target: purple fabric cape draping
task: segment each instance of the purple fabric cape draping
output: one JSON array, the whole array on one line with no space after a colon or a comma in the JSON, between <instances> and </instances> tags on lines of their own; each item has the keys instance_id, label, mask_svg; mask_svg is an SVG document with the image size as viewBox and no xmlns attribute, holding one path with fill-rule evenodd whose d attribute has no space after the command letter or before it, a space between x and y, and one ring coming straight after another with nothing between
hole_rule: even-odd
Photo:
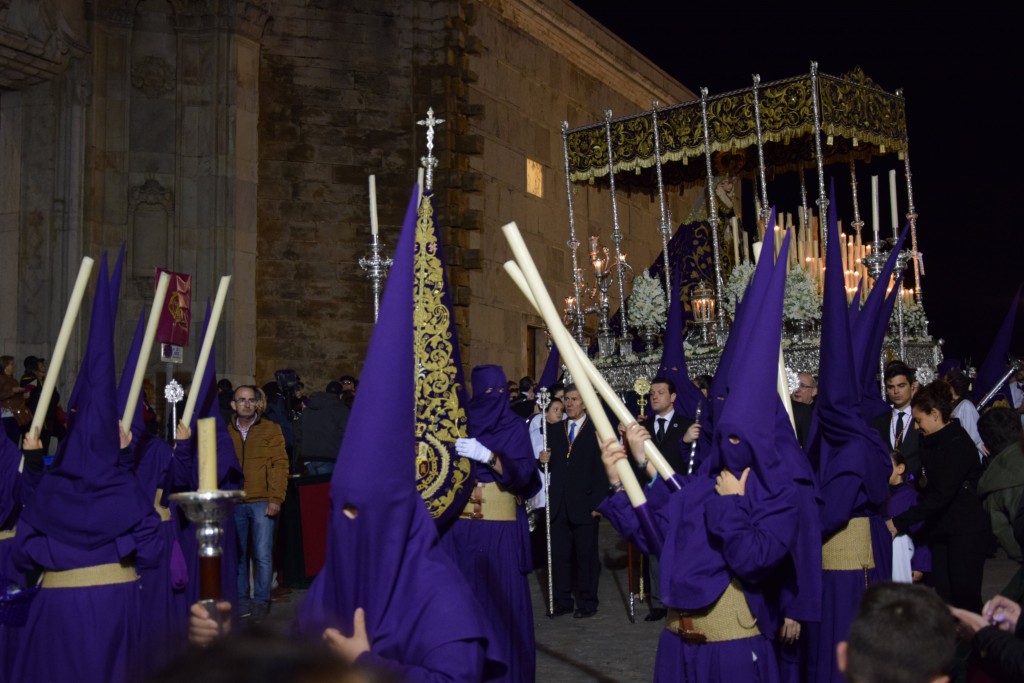
<instances>
[{"instance_id":1,"label":"purple fabric cape draping","mask_svg":"<svg viewBox=\"0 0 1024 683\"><path fill-rule=\"evenodd\" d=\"M440 543L464 576L472 594L476 597L494 630L494 646L508 666L502 681L534 681L536 673L536 652L531 595L527 576L532 564L528 523L524 506L518 505L515 522L456 519L442 533ZM539 491L541 482L525 422L510 409L506 377L499 365L476 366L472 372L472 397L467 405L468 433L499 457L503 471L501 476L482 464L474 463L474 476L481 482L496 481L507 491L525 500Z\"/></svg>"},{"instance_id":2,"label":"purple fabric cape draping","mask_svg":"<svg viewBox=\"0 0 1024 683\"><path fill-rule=\"evenodd\" d=\"M723 356L730 362L719 368L715 431L711 452L682 490L671 495L662 481L648 488L648 505L659 525L666 530L662 555L661 595L666 605L685 610L703 609L717 600L732 579L738 579L763 635L738 641L692 645L671 634L661 636L654 680L663 681L748 680L777 681L776 659L770 642L780 622L776 603L788 556L793 552L799 518L799 465L777 449L776 380L785 272L765 253L747 291ZM650 547L624 494L615 494L598 508L624 534L645 550ZM744 496L719 496L715 491L715 477L725 468L739 476L749 466L750 472ZM788 237L779 260L783 262L789 246Z\"/></svg>"},{"instance_id":3,"label":"purple fabric cape draping","mask_svg":"<svg viewBox=\"0 0 1024 683\"><path fill-rule=\"evenodd\" d=\"M544 387L550 389L551 386L557 383L560 373L561 366L560 357L557 346L552 344L543 370L538 383L538 387Z\"/></svg>"},{"instance_id":4,"label":"purple fabric cape draping","mask_svg":"<svg viewBox=\"0 0 1024 683\"><path fill-rule=\"evenodd\" d=\"M436 527L415 487L415 433L412 292L414 234L416 218L416 191L414 187L361 376L360 398L354 405L331 482L331 506L325 564L298 610L297 629L317 639L325 627L334 627L350 637L355 609L364 608L371 651L358 661L386 668L408 682L492 679L504 670L504 663L494 659L488 643L488 628L458 569L439 546Z\"/></svg>"},{"instance_id":5,"label":"purple fabric cape draping","mask_svg":"<svg viewBox=\"0 0 1024 683\"><path fill-rule=\"evenodd\" d=\"M823 571L821 622L808 624L806 629L809 681L842 681L835 663L835 646L846 634L868 582L891 579L892 542L884 523L891 461L880 436L860 417L859 410L862 386L857 375L857 363L852 342L839 250L831 249L827 251L823 309L819 391L815 408L815 424L809 449L813 461L817 463L818 482L822 499L821 526L824 541L855 517L869 517L875 566L874 570ZM834 197L828 215L829 244L840 244ZM866 324L870 319L862 310L857 324Z\"/></svg>"},{"instance_id":6,"label":"purple fabric cape draping","mask_svg":"<svg viewBox=\"0 0 1024 683\"><path fill-rule=\"evenodd\" d=\"M19 521L12 560L18 571L72 569L131 560L140 572L152 567L161 555L157 531L158 519L132 473L119 465L120 454L114 386L113 330L105 256L99 271L85 360L82 365L85 378L78 397L78 416L67 437L68 444L53 468L40 480ZM116 682L137 679L138 669L132 658L138 654L141 619L138 582L62 589L43 588L34 599L13 666L12 680L99 680Z\"/></svg>"},{"instance_id":7,"label":"purple fabric cape draping","mask_svg":"<svg viewBox=\"0 0 1024 683\"><path fill-rule=\"evenodd\" d=\"M975 403L985 396L995 385L1007 370L1007 356L1009 352L1018 309L1022 287L1018 286L1010 306L986 356L984 362L980 365L975 379L972 385L971 397Z\"/></svg>"}]
</instances>

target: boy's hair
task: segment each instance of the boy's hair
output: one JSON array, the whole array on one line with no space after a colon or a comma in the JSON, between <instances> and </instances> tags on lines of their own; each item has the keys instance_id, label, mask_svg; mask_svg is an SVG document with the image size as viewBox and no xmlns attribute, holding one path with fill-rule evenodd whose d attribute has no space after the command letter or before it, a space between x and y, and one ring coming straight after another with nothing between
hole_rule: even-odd
<instances>
[{"instance_id":1,"label":"boy's hair","mask_svg":"<svg viewBox=\"0 0 1024 683\"><path fill-rule=\"evenodd\" d=\"M932 589L911 584L881 583L870 586L863 597L848 636L846 678L853 683L926 683L948 672L953 662L956 643L955 622L947 607Z\"/></svg>"},{"instance_id":2,"label":"boy's hair","mask_svg":"<svg viewBox=\"0 0 1024 683\"><path fill-rule=\"evenodd\" d=\"M985 411L981 416L977 424L978 432L984 443L988 448L990 456L995 456L1021 438L1021 425L1019 416L1013 409L1006 407L996 407Z\"/></svg>"},{"instance_id":3,"label":"boy's hair","mask_svg":"<svg viewBox=\"0 0 1024 683\"><path fill-rule=\"evenodd\" d=\"M883 375L885 382L901 375L905 376L909 383L913 384L916 380L914 370L906 364L898 360L892 361L886 365Z\"/></svg>"}]
</instances>

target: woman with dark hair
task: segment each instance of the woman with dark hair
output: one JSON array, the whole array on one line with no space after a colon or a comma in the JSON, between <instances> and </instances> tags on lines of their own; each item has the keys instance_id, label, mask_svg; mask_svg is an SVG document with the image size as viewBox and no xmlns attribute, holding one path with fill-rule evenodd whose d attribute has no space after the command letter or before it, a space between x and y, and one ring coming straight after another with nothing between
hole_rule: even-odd
<instances>
[{"instance_id":1,"label":"woman with dark hair","mask_svg":"<svg viewBox=\"0 0 1024 683\"><path fill-rule=\"evenodd\" d=\"M979 452L979 459L983 462L986 455L981 437L977 428L979 414L973 402L969 399L970 389L970 381L964 373L959 370L953 370L944 377L952 390L953 402L952 418L959 420L960 424L971 438Z\"/></svg>"},{"instance_id":2,"label":"woman with dark hair","mask_svg":"<svg viewBox=\"0 0 1024 683\"><path fill-rule=\"evenodd\" d=\"M932 552L932 581L939 596L952 605L975 612L980 612L982 576L985 559L994 546L989 520L976 493L977 484L983 470L973 442L967 433L951 415L953 407L952 390L944 380L938 380L919 390L911 401L912 416L922 435L920 453L922 467L920 503L886 522L893 536L908 532L912 525L923 522L922 533L927 539Z\"/></svg>"}]
</instances>

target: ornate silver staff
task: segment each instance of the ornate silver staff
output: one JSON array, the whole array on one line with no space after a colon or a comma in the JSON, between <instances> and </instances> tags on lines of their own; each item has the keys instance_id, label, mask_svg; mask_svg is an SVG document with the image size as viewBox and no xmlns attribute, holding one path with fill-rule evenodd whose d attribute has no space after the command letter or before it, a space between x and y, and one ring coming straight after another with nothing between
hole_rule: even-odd
<instances>
[{"instance_id":1,"label":"ornate silver staff","mask_svg":"<svg viewBox=\"0 0 1024 683\"><path fill-rule=\"evenodd\" d=\"M551 505L549 497L549 478L548 463L544 462L542 466L544 480L543 485L545 501L545 524L548 582L548 617L554 617L553 602L553 584L551 538L550 534L551 518ZM548 451L546 411L551 402L551 397L547 387L541 387L536 394L536 402L541 411L541 427L543 450Z\"/></svg>"},{"instance_id":2,"label":"ornate silver staff","mask_svg":"<svg viewBox=\"0 0 1024 683\"><path fill-rule=\"evenodd\" d=\"M670 222L664 189L658 118L658 109L659 101L655 99L652 103L652 128L654 140L655 164L658 188L660 216L659 231L661 236L664 261L664 275L666 298L666 306L669 306L671 301L670 296L671 288L669 264L669 251L668 244L670 233Z\"/></svg>"},{"instance_id":3,"label":"ornate silver staff","mask_svg":"<svg viewBox=\"0 0 1024 683\"><path fill-rule=\"evenodd\" d=\"M695 439L691 444L688 466L688 474L693 474L698 439ZM701 405L699 402L696 407L695 416L695 423L698 424L701 416Z\"/></svg>"},{"instance_id":4,"label":"ornate silver staff","mask_svg":"<svg viewBox=\"0 0 1024 683\"><path fill-rule=\"evenodd\" d=\"M624 292L624 281L626 264L621 250L622 234L620 229L616 194L614 162L614 154L611 127L612 110L605 110L605 127L608 150L609 177L613 219L613 230L612 234L616 261L618 291L620 300L620 337L619 342L621 355L627 355L631 350L631 342L627 329L627 302Z\"/></svg>"},{"instance_id":5,"label":"ornate silver staff","mask_svg":"<svg viewBox=\"0 0 1024 683\"><path fill-rule=\"evenodd\" d=\"M911 231L911 247L915 279L915 299L918 304L923 306L923 295L921 279L923 272L923 266L917 244L917 232L916 228L918 215L915 209L913 194L912 177L910 169L909 148L909 138L904 155L905 174L907 183L908 201L908 212L905 217L910 221ZM901 89L897 94L902 95Z\"/></svg>"},{"instance_id":6,"label":"ornate silver staff","mask_svg":"<svg viewBox=\"0 0 1024 683\"><path fill-rule=\"evenodd\" d=\"M360 267L365 271L372 284L374 301L374 317L375 323L379 316L380 300L383 284L387 278L388 272L393 263L392 258L381 256L381 250L384 245L379 239L378 233L375 229L372 233L372 240L370 245L371 251L371 257L361 257L358 262Z\"/></svg>"},{"instance_id":7,"label":"ornate silver staff","mask_svg":"<svg viewBox=\"0 0 1024 683\"><path fill-rule=\"evenodd\" d=\"M164 395L165 400L169 402L171 406L172 417L171 428L171 440L173 440L178 421L177 418L177 403L181 401L184 397L184 391L182 387L173 377L165 386Z\"/></svg>"},{"instance_id":8,"label":"ornate silver staff","mask_svg":"<svg viewBox=\"0 0 1024 683\"><path fill-rule=\"evenodd\" d=\"M1006 373L1000 379L992 389L986 393L984 397L977 403L979 409L989 402L1002 388L1009 380L1012 376L1024 369L1024 361L1010 357L1010 366Z\"/></svg>"},{"instance_id":9,"label":"ornate silver staff","mask_svg":"<svg viewBox=\"0 0 1024 683\"><path fill-rule=\"evenodd\" d=\"M860 215L857 190L858 186L856 176L855 160L851 158L849 162L850 168L850 173L853 209L854 211L854 219L852 225L858 238L861 238L861 233L864 223Z\"/></svg>"},{"instance_id":10,"label":"ornate silver staff","mask_svg":"<svg viewBox=\"0 0 1024 683\"><path fill-rule=\"evenodd\" d=\"M814 119L814 133L815 151L818 173L819 195L818 199L821 242L823 255L827 247L827 233L828 199L826 194L825 179L823 165L823 156L821 142L821 121L818 85L818 65L817 61L811 61L811 73L812 99Z\"/></svg>"},{"instance_id":11,"label":"ornate silver staff","mask_svg":"<svg viewBox=\"0 0 1024 683\"><path fill-rule=\"evenodd\" d=\"M724 286L721 269L717 206L712 168L710 138L707 105L708 88L700 88L701 100L701 111L703 126L703 134L705 149L705 158L709 207L709 223L711 228L713 252L713 261L715 273L715 282L716 298L719 303L716 321L716 330L720 340L725 339L726 326L725 313L725 307L720 304L724 299Z\"/></svg>"},{"instance_id":12,"label":"ornate silver staff","mask_svg":"<svg viewBox=\"0 0 1024 683\"><path fill-rule=\"evenodd\" d=\"M570 179L570 174L568 144L568 121L562 121L562 133L566 190L567 194L570 237L567 242L572 258L573 280L574 297L572 307L575 316L573 322L573 332L579 345L584 347L584 322L581 299L581 275L578 263L578 249L580 244L576 236L572 191Z\"/></svg>"},{"instance_id":13,"label":"ornate silver staff","mask_svg":"<svg viewBox=\"0 0 1024 683\"><path fill-rule=\"evenodd\" d=\"M752 89L755 119L756 129L756 135L759 165L759 173L761 185L761 216L759 216L767 234L768 230L767 222L770 214L768 204L762 128L762 124L759 101L760 74L753 74L753 85Z\"/></svg>"}]
</instances>

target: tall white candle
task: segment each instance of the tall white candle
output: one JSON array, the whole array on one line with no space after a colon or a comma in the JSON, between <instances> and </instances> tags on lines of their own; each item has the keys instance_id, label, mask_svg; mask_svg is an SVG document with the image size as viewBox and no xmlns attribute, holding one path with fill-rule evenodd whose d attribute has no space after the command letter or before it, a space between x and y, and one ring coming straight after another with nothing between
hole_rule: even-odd
<instances>
[{"instance_id":1,"label":"tall white candle","mask_svg":"<svg viewBox=\"0 0 1024 683\"><path fill-rule=\"evenodd\" d=\"M876 242L879 238L879 218L878 195L878 176L873 175L871 178L872 204L872 225Z\"/></svg>"},{"instance_id":2,"label":"tall white candle","mask_svg":"<svg viewBox=\"0 0 1024 683\"><path fill-rule=\"evenodd\" d=\"M731 217L731 223L732 235L733 239L734 259L733 263L736 264L740 263L739 252L739 236L738 219L735 217Z\"/></svg>"},{"instance_id":3,"label":"tall white candle","mask_svg":"<svg viewBox=\"0 0 1024 683\"><path fill-rule=\"evenodd\" d=\"M122 422L127 432L135 413L146 369L156 334L161 311L164 305L170 279L169 273L162 272L158 281L145 333L131 383L128 398L123 410Z\"/></svg>"},{"instance_id":4,"label":"tall white candle","mask_svg":"<svg viewBox=\"0 0 1024 683\"><path fill-rule=\"evenodd\" d=\"M77 317L79 312L94 263L93 259L89 257L83 257L53 352L50 359L45 379L41 388L36 410L29 428L29 435L41 431L55 387L56 383Z\"/></svg>"},{"instance_id":5,"label":"tall white candle","mask_svg":"<svg viewBox=\"0 0 1024 683\"><path fill-rule=\"evenodd\" d=\"M211 417L198 420L198 489L201 492L218 490L217 471L216 425L215 418Z\"/></svg>"},{"instance_id":6,"label":"tall white candle","mask_svg":"<svg viewBox=\"0 0 1024 683\"><path fill-rule=\"evenodd\" d=\"M375 175L369 175L369 198L370 212L371 234L375 236L378 234L378 226L377 207L375 183Z\"/></svg>"},{"instance_id":7,"label":"tall white candle","mask_svg":"<svg viewBox=\"0 0 1024 683\"><path fill-rule=\"evenodd\" d=\"M224 305L231 278L231 276L223 276L220 281L216 297L207 326L206 334L204 338L188 395L181 417L182 422L189 424L197 402L203 376L206 370L217 328Z\"/></svg>"},{"instance_id":8,"label":"tall white candle","mask_svg":"<svg viewBox=\"0 0 1024 683\"><path fill-rule=\"evenodd\" d=\"M889 170L889 177L890 202L891 214L891 219L894 236L898 236L899 226L897 206L896 183L896 170Z\"/></svg>"}]
</instances>

